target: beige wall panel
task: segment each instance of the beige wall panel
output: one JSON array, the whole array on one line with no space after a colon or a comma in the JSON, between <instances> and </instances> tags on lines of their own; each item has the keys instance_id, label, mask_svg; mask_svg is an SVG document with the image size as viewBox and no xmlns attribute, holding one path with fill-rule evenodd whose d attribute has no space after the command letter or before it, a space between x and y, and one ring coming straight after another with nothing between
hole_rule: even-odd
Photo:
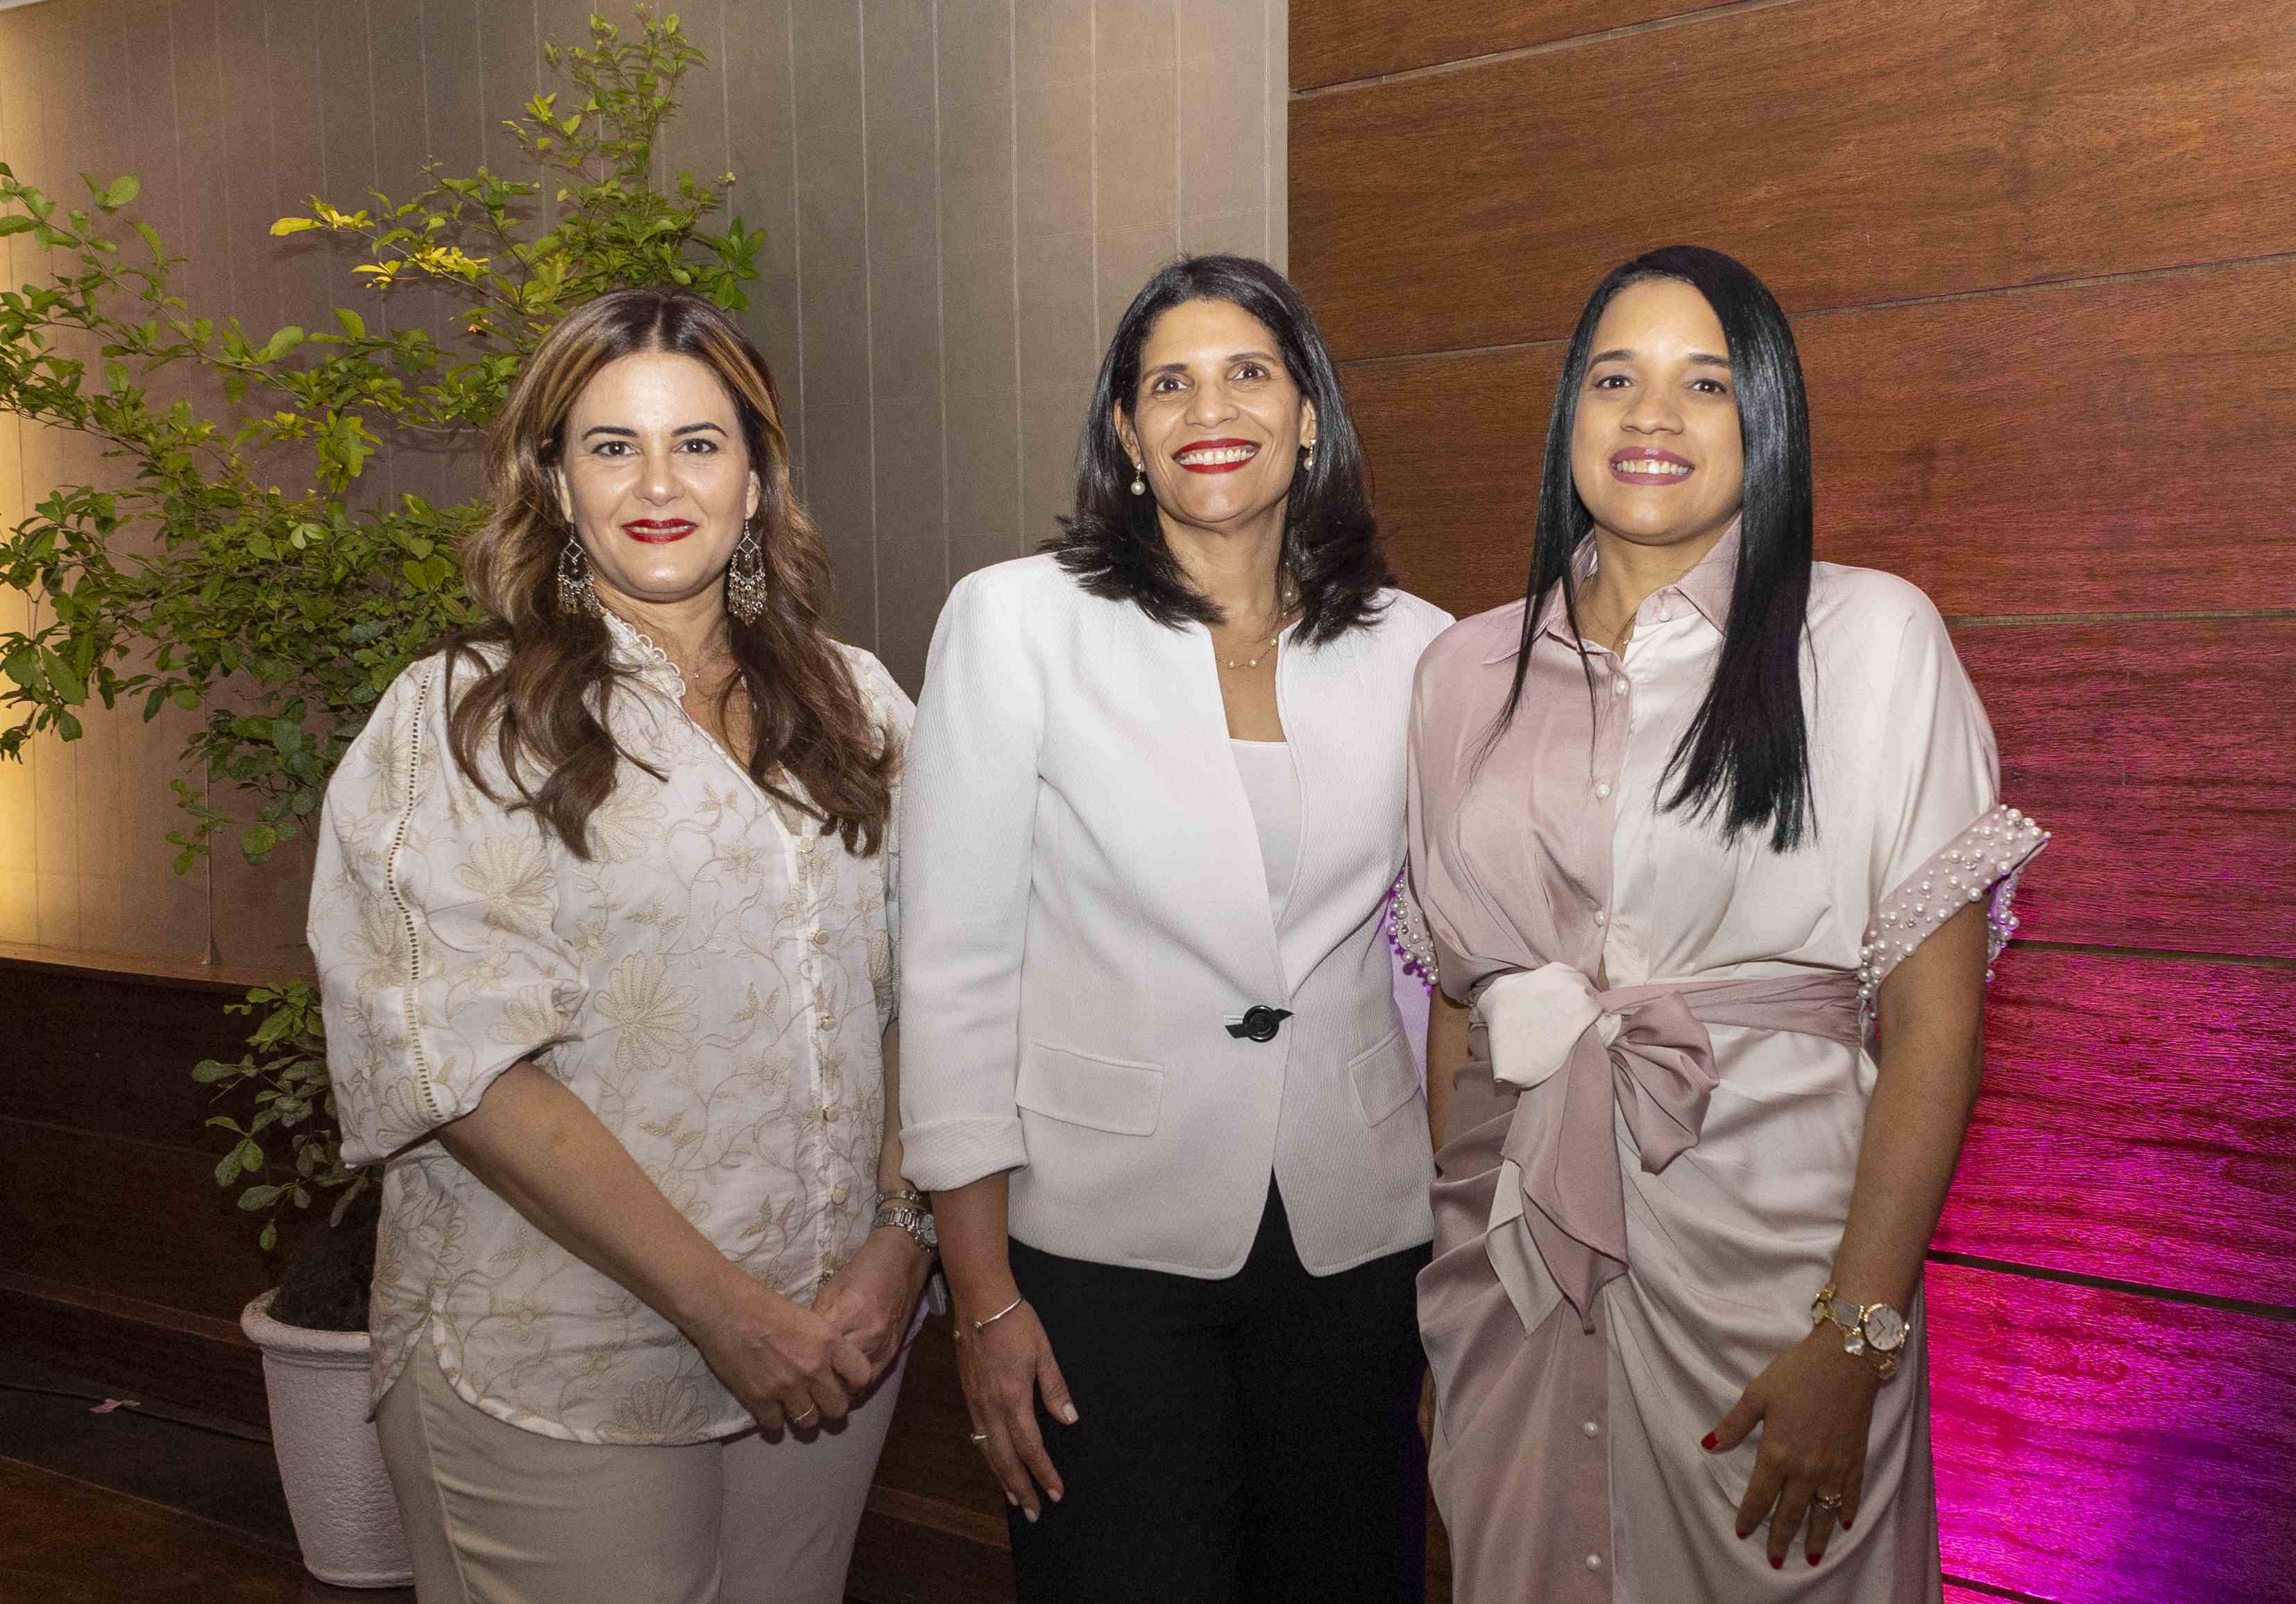
<instances>
[{"instance_id":1,"label":"beige wall panel","mask_svg":"<svg viewBox=\"0 0 2296 1604\"><path fill-rule=\"evenodd\" d=\"M519 147L512 132L503 126L539 87L542 73L540 36L533 6L525 0L472 0L478 29L477 71L482 158L495 171L509 176L518 169Z\"/></svg>"},{"instance_id":2,"label":"beige wall panel","mask_svg":"<svg viewBox=\"0 0 2296 1604\"><path fill-rule=\"evenodd\" d=\"M1022 242L1090 229L1094 200L1094 156L1091 134L1095 85L1089 79L1022 80L1017 93L1014 155L1017 229Z\"/></svg>"},{"instance_id":3,"label":"beige wall panel","mask_svg":"<svg viewBox=\"0 0 2296 1604\"><path fill-rule=\"evenodd\" d=\"M1178 135L1178 85L1175 70L1168 63L1154 70L1106 73L1095 80L1093 113L1097 227L1107 229L1160 227L1168 232L1176 243L1180 184L1176 167Z\"/></svg>"},{"instance_id":4,"label":"beige wall panel","mask_svg":"<svg viewBox=\"0 0 2296 1604\"><path fill-rule=\"evenodd\" d=\"M1255 37L1249 45L1189 57L1181 77L1178 122L1180 168L1177 198L1182 213L1190 217L1262 212L1267 203L1264 151L1265 112L1261 94L1266 70L1265 54Z\"/></svg>"},{"instance_id":5,"label":"beige wall panel","mask_svg":"<svg viewBox=\"0 0 2296 1604\"><path fill-rule=\"evenodd\" d=\"M865 90L857 4L800 6L794 14L791 47L796 73L796 140L801 349L804 380L806 497L837 563L838 591L835 624L841 636L873 650L878 642L876 583L878 573L872 510L873 457L867 261L869 233L865 208Z\"/></svg>"},{"instance_id":6,"label":"beige wall panel","mask_svg":"<svg viewBox=\"0 0 2296 1604\"><path fill-rule=\"evenodd\" d=\"M805 495L804 384L800 356L799 235L796 221L795 66L791 52L789 8L783 3L726 7L716 47L725 61L728 165L737 179L731 196L732 212L766 236L758 258L762 282L750 287L742 323L769 364L782 398L784 425L801 495Z\"/></svg>"},{"instance_id":7,"label":"beige wall panel","mask_svg":"<svg viewBox=\"0 0 2296 1604\"><path fill-rule=\"evenodd\" d=\"M706 0L679 8L686 32L711 59L689 78L658 165L737 174L734 209L767 237L746 323L775 369L801 490L828 531L837 565L841 631L877 648L914 690L945 584L970 569L1033 549L1069 504L1076 434L1103 338L1140 280L1180 244L1281 253L1283 112L1284 6L1255 0ZM370 184L410 191L424 158L524 174L506 119L545 86L541 42L586 37L584 0L50 0L0 14L0 159L58 195L78 198L78 171L144 177L141 212L193 258L183 282L203 313L237 315L258 337L286 322L324 327L335 305L357 306L375 327L452 325L447 298L402 295L382 307L320 241L272 241L267 225L319 196L357 206ZM85 742L40 741L0 779L0 938L197 959L215 951L268 966L299 936L304 892L293 870L244 865L232 839L180 879L164 837L182 822L167 786L195 716L170 710L152 724L94 714ZM0 421L0 515L12 521L45 487L109 471L86 443ZM377 462L368 487L455 499L475 490L472 464L407 448ZM12 278L33 272L37 256L22 241L0 241Z\"/></svg>"},{"instance_id":8,"label":"beige wall panel","mask_svg":"<svg viewBox=\"0 0 2296 1604\"><path fill-rule=\"evenodd\" d=\"M946 253L943 259L944 339L942 375L945 387L952 569L958 573L1013 552L1020 524L1016 265L1010 243L985 250ZM980 545L983 531L1002 531L996 540Z\"/></svg>"},{"instance_id":9,"label":"beige wall panel","mask_svg":"<svg viewBox=\"0 0 2296 1604\"><path fill-rule=\"evenodd\" d=\"M949 582L941 368L940 250L938 231L935 31L931 9L903 0L868 0L863 9L867 77L870 324L874 487L873 511L878 551L878 651L898 678L921 683L927 642Z\"/></svg>"},{"instance_id":10,"label":"beige wall panel","mask_svg":"<svg viewBox=\"0 0 2296 1604\"><path fill-rule=\"evenodd\" d=\"M1174 231L1168 224L1141 227L1103 228L1097 241L1099 282L1097 342L1104 355L1105 346L1131 301L1152 274L1174 258L1180 246ZM1098 356L1094 363L1093 378L1097 378Z\"/></svg>"},{"instance_id":11,"label":"beige wall panel","mask_svg":"<svg viewBox=\"0 0 2296 1604\"><path fill-rule=\"evenodd\" d=\"M1177 8L1172 0L1095 0L1094 9L1094 70L1096 79L1135 71L1170 71L1177 61Z\"/></svg>"},{"instance_id":12,"label":"beige wall panel","mask_svg":"<svg viewBox=\"0 0 2296 1604\"><path fill-rule=\"evenodd\" d=\"M1041 83L1089 80L1095 70L1093 0L1013 0L1013 52L1016 84L1024 86ZM952 9L951 0L944 0L943 13Z\"/></svg>"},{"instance_id":13,"label":"beige wall panel","mask_svg":"<svg viewBox=\"0 0 2296 1604\"><path fill-rule=\"evenodd\" d=\"M950 75L944 53L939 117L941 147L939 205L944 250L952 254L994 248L1010 258L1015 226L1014 102L1009 86L1008 58L997 56L1001 75L988 88L974 93L980 79Z\"/></svg>"}]
</instances>

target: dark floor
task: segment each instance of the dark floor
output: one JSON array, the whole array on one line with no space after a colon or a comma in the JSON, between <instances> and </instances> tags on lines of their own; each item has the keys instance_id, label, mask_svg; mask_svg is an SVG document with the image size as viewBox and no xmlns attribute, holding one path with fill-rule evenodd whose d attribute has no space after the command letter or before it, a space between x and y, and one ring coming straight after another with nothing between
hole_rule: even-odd
<instances>
[{"instance_id":1,"label":"dark floor","mask_svg":"<svg viewBox=\"0 0 2296 1604\"><path fill-rule=\"evenodd\" d=\"M0 1604L414 1604L412 1590L341 1591L318 1583L302 1570L268 1441L235 1421L151 1400L0 1352ZM106 1410L105 1399L135 1398Z\"/></svg>"},{"instance_id":2,"label":"dark floor","mask_svg":"<svg viewBox=\"0 0 2296 1604\"><path fill-rule=\"evenodd\" d=\"M0 1351L0 1604L414 1604L411 1589L345 1590L322 1584L303 1571L268 1440L237 1422L149 1399L105 1409L122 1392Z\"/></svg>"}]
</instances>

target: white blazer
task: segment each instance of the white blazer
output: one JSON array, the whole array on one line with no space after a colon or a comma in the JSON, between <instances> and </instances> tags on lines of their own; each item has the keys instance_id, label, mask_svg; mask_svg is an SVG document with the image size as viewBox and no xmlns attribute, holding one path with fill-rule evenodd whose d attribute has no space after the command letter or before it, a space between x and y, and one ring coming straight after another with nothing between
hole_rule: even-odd
<instances>
[{"instance_id":1,"label":"white blazer","mask_svg":"<svg viewBox=\"0 0 2296 1604\"><path fill-rule=\"evenodd\" d=\"M1379 915L1403 863L1406 724L1415 659L1451 618L1419 598L1389 591L1379 621L1319 649L1283 641L1276 694L1304 799L1300 856L1280 928L1270 909L1257 827L1235 765L1207 630L1154 623L1136 604L1090 596L1047 555L980 569L956 585L938 623L905 770L900 823L902 1135L906 1174L922 1188L943 1191L1011 1170L1011 1232L1027 1245L1064 1256L1211 1278L1241 1269L1261 1219L1271 1171L1281 1187L1300 1260L1326 1274L1430 1240L1431 1165L1423 1099L1394 999ZM1292 1011L1271 1041L1238 1038L1226 1028L1256 1004Z\"/></svg>"}]
</instances>

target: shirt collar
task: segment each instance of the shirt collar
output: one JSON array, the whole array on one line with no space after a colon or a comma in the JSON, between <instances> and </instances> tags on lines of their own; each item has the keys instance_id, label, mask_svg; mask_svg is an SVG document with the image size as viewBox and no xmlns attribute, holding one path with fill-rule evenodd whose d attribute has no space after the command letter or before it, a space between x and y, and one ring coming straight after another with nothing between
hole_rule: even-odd
<instances>
[{"instance_id":1,"label":"shirt collar","mask_svg":"<svg viewBox=\"0 0 2296 1604\"><path fill-rule=\"evenodd\" d=\"M1645 608L1669 593L1678 593L1719 633L1726 633L1741 543L1740 519L1734 517L1720 539L1699 562L1676 584L1660 591L1645 601ZM1577 648L1558 589L1547 597L1534 633L1549 637L1568 647ZM1595 544L1591 536L1581 542L1572 559L1573 586L1581 592L1597 568ZM1508 660L1516 655L1521 644L1519 634L1502 642L1485 660L1488 665Z\"/></svg>"},{"instance_id":2,"label":"shirt collar","mask_svg":"<svg viewBox=\"0 0 2296 1604\"><path fill-rule=\"evenodd\" d=\"M617 666L657 686L668 690L681 701L686 692L683 677L672 659L652 638L609 610L603 614L611 644L610 656Z\"/></svg>"}]
</instances>

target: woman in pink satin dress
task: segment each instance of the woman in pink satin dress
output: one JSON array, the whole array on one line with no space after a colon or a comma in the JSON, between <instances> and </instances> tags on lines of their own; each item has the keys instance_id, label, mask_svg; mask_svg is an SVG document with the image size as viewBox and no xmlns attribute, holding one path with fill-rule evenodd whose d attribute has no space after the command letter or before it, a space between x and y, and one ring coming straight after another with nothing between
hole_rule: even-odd
<instances>
[{"instance_id":1,"label":"woman in pink satin dress","mask_svg":"<svg viewBox=\"0 0 2296 1604\"><path fill-rule=\"evenodd\" d=\"M1750 271L1718 252L1677 246L1630 261L1603 280L1576 327L1554 408L1527 599L1447 631L1420 663L1412 732L1411 875L1443 994L1431 1043L1431 1109L1439 1143L1435 1259L1420 1278L1420 1321L1439 1391L1431 1467L1463 1604L1939 1599L1919 1275L1980 1082L1982 992L2018 870L2046 838L1998 797L1997 754L1986 717L1933 606L1889 574L1814 562L1807 419L1799 364L1783 312Z\"/></svg>"}]
</instances>

